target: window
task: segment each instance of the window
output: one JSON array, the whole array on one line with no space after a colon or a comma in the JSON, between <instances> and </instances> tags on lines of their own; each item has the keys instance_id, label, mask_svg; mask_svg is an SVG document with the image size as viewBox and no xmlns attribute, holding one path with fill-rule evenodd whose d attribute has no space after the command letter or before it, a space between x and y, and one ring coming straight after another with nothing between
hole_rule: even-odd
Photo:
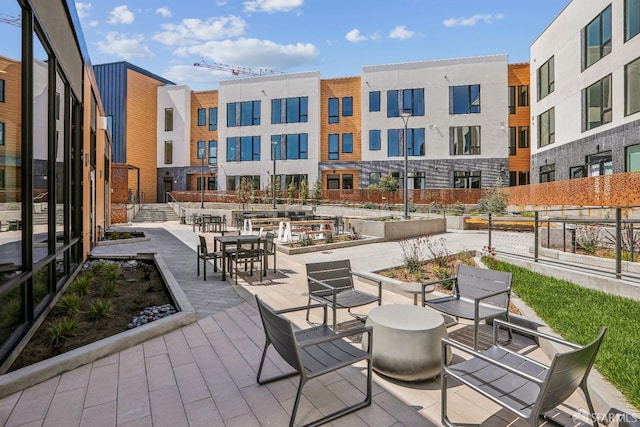
<instances>
[{"instance_id":1,"label":"window","mask_svg":"<svg viewBox=\"0 0 640 427\"><path fill-rule=\"evenodd\" d=\"M329 145L328 156L329 160L338 160L339 158L339 135L337 134L330 134L328 143Z\"/></svg>"},{"instance_id":2,"label":"window","mask_svg":"<svg viewBox=\"0 0 640 427\"><path fill-rule=\"evenodd\" d=\"M4 135L5 137L5 124L4 122L0 122L0 146L4 146L5 144Z\"/></svg>"},{"instance_id":3,"label":"window","mask_svg":"<svg viewBox=\"0 0 640 427\"><path fill-rule=\"evenodd\" d=\"M218 120L218 109L219 108L215 107L213 108L209 108L209 130L211 131L215 131L217 130Z\"/></svg>"},{"instance_id":4,"label":"window","mask_svg":"<svg viewBox=\"0 0 640 427\"><path fill-rule=\"evenodd\" d=\"M573 179L582 178L586 176L585 167L584 165L579 165L581 166L570 167L569 174L569 179Z\"/></svg>"},{"instance_id":5,"label":"window","mask_svg":"<svg viewBox=\"0 0 640 427\"><path fill-rule=\"evenodd\" d=\"M481 171L454 171L454 188L481 188Z\"/></svg>"},{"instance_id":6,"label":"window","mask_svg":"<svg viewBox=\"0 0 640 427\"><path fill-rule=\"evenodd\" d=\"M236 189L236 177L234 176L227 176L226 178L227 186L226 184L226 189L229 191L235 191Z\"/></svg>"},{"instance_id":7,"label":"window","mask_svg":"<svg viewBox=\"0 0 640 427\"><path fill-rule=\"evenodd\" d=\"M328 174L327 177L327 189L329 190L340 189L340 176L337 174Z\"/></svg>"},{"instance_id":8,"label":"window","mask_svg":"<svg viewBox=\"0 0 640 427\"><path fill-rule=\"evenodd\" d=\"M308 176L305 174L294 174L292 175L285 175L286 188L290 188L289 187L293 182L293 184L297 190L300 190L302 181L308 182Z\"/></svg>"},{"instance_id":9,"label":"window","mask_svg":"<svg viewBox=\"0 0 640 427\"><path fill-rule=\"evenodd\" d=\"M589 130L607 123L611 122L612 118L611 98L612 94L611 81L611 75L608 75L585 89L585 107L586 129Z\"/></svg>"},{"instance_id":10,"label":"window","mask_svg":"<svg viewBox=\"0 0 640 427\"><path fill-rule=\"evenodd\" d=\"M632 38L640 32L640 0L625 0L625 42Z\"/></svg>"},{"instance_id":11,"label":"window","mask_svg":"<svg viewBox=\"0 0 640 427\"><path fill-rule=\"evenodd\" d=\"M173 131L173 108L165 108L165 131Z\"/></svg>"},{"instance_id":12,"label":"window","mask_svg":"<svg viewBox=\"0 0 640 427\"><path fill-rule=\"evenodd\" d=\"M585 27L585 37L584 54L585 68L588 68L600 59L610 53L612 48L611 35L611 7L610 5L605 9L592 21Z\"/></svg>"},{"instance_id":13,"label":"window","mask_svg":"<svg viewBox=\"0 0 640 427\"><path fill-rule=\"evenodd\" d=\"M210 176L208 177L207 178L207 190L214 191L217 189L217 181L216 176Z\"/></svg>"},{"instance_id":14,"label":"window","mask_svg":"<svg viewBox=\"0 0 640 427\"><path fill-rule=\"evenodd\" d=\"M164 146L164 164L172 164L173 145L172 141L165 141Z\"/></svg>"},{"instance_id":15,"label":"window","mask_svg":"<svg viewBox=\"0 0 640 427\"><path fill-rule=\"evenodd\" d=\"M409 113L413 116L424 116L424 88L414 89L392 90L387 91L387 117L400 117L401 112Z\"/></svg>"},{"instance_id":16,"label":"window","mask_svg":"<svg viewBox=\"0 0 640 427\"><path fill-rule=\"evenodd\" d=\"M459 114L480 113L480 85L476 84L477 85L452 86L449 88L450 104L450 114ZM515 88L514 90L514 98L515 96ZM515 98L514 100L514 106L515 104Z\"/></svg>"},{"instance_id":17,"label":"window","mask_svg":"<svg viewBox=\"0 0 640 427\"><path fill-rule=\"evenodd\" d=\"M543 64L537 71L538 91L538 100L542 99L554 91L554 57L551 57L548 61Z\"/></svg>"},{"instance_id":18,"label":"window","mask_svg":"<svg viewBox=\"0 0 640 427\"><path fill-rule=\"evenodd\" d=\"M231 137L227 138L227 161L260 161L260 136L246 136L244 137Z\"/></svg>"},{"instance_id":19,"label":"window","mask_svg":"<svg viewBox=\"0 0 640 427\"><path fill-rule=\"evenodd\" d=\"M331 123L338 123L339 121L339 99L337 98L329 98L328 103L329 113L329 117L328 122Z\"/></svg>"},{"instance_id":20,"label":"window","mask_svg":"<svg viewBox=\"0 0 640 427\"><path fill-rule=\"evenodd\" d=\"M515 114L516 112L516 87L514 86L509 86L508 89L508 110L509 114Z\"/></svg>"},{"instance_id":21,"label":"window","mask_svg":"<svg viewBox=\"0 0 640 427\"><path fill-rule=\"evenodd\" d=\"M539 139L538 143L539 147L543 147L555 143L555 115L554 108L552 108L538 116L538 137Z\"/></svg>"},{"instance_id":22,"label":"window","mask_svg":"<svg viewBox=\"0 0 640 427\"><path fill-rule=\"evenodd\" d=\"M250 185L251 184L253 189L260 189L260 176L258 175L244 175L239 177L239 182L242 182L243 179L247 181Z\"/></svg>"},{"instance_id":23,"label":"window","mask_svg":"<svg viewBox=\"0 0 640 427\"><path fill-rule=\"evenodd\" d=\"M518 128L518 148L528 148L529 146L529 127L527 126L521 126L519 127Z\"/></svg>"},{"instance_id":24,"label":"window","mask_svg":"<svg viewBox=\"0 0 640 427\"><path fill-rule=\"evenodd\" d=\"M413 184L413 188L416 189L425 189L427 188L426 183L426 173L424 172L416 172L414 173Z\"/></svg>"},{"instance_id":25,"label":"window","mask_svg":"<svg viewBox=\"0 0 640 427\"><path fill-rule=\"evenodd\" d=\"M215 140L210 140L209 143L208 164L216 164L217 162L217 141Z\"/></svg>"},{"instance_id":26,"label":"window","mask_svg":"<svg viewBox=\"0 0 640 427\"><path fill-rule=\"evenodd\" d=\"M353 174L342 174L342 189L350 190L353 189Z\"/></svg>"},{"instance_id":27,"label":"window","mask_svg":"<svg viewBox=\"0 0 640 427\"><path fill-rule=\"evenodd\" d=\"M204 108L199 108L197 111L197 126L204 126L206 123L206 109Z\"/></svg>"},{"instance_id":28,"label":"window","mask_svg":"<svg viewBox=\"0 0 640 427\"><path fill-rule=\"evenodd\" d=\"M5 102L5 81L4 79L0 79L0 102Z\"/></svg>"},{"instance_id":29,"label":"window","mask_svg":"<svg viewBox=\"0 0 640 427\"><path fill-rule=\"evenodd\" d=\"M353 116L353 97L343 97L342 100L342 115L345 116Z\"/></svg>"},{"instance_id":30,"label":"window","mask_svg":"<svg viewBox=\"0 0 640 427\"><path fill-rule=\"evenodd\" d=\"M198 141L197 144L197 159L201 159L205 158L206 154L206 152L205 141Z\"/></svg>"},{"instance_id":31,"label":"window","mask_svg":"<svg viewBox=\"0 0 640 427\"><path fill-rule=\"evenodd\" d=\"M342 134L342 153L353 153L353 134L351 133L344 133L346 134Z\"/></svg>"},{"instance_id":32,"label":"window","mask_svg":"<svg viewBox=\"0 0 640 427\"><path fill-rule=\"evenodd\" d=\"M512 156L516 155L516 144L517 128L515 127L509 127L509 155Z\"/></svg>"},{"instance_id":33,"label":"window","mask_svg":"<svg viewBox=\"0 0 640 427\"><path fill-rule=\"evenodd\" d=\"M550 164L552 165L547 165L540 167L540 183L550 182L555 181L555 164Z\"/></svg>"},{"instance_id":34,"label":"window","mask_svg":"<svg viewBox=\"0 0 640 427\"><path fill-rule=\"evenodd\" d=\"M261 101L243 101L245 102L231 103L227 103L227 127L260 125L260 113Z\"/></svg>"},{"instance_id":35,"label":"window","mask_svg":"<svg viewBox=\"0 0 640 427\"><path fill-rule=\"evenodd\" d=\"M381 131L379 130L370 130L369 133L369 150L372 151L376 151L381 150Z\"/></svg>"},{"instance_id":36,"label":"window","mask_svg":"<svg viewBox=\"0 0 640 427\"><path fill-rule=\"evenodd\" d=\"M517 184L517 172L515 171L510 171L509 174L509 186L516 186Z\"/></svg>"},{"instance_id":37,"label":"window","mask_svg":"<svg viewBox=\"0 0 640 427\"><path fill-rule=\"evenodd\" d=\"M480 126L464 126L460 127L450 127L451 149L450 155L469 155L480 154Z\"/></svg>"},{"instance_id":38,"label":"window","mask_svg":"<svg viewBox=\"0 0 640 427\"><path fill-rule=\"evenodd\" d=\"M612 152L610 151L606 151L586 156L585 162L588 168L587 171L588 176L595 176L608 175L613 173Z\"/></svg>"},{"instance_id":39,"label":"window","mask_svg":"<svg viewBox=\"0 0 640 427\"><path fill-rule=\"evenodd\" d=\"M628 172L636 171L640 171L640 143L635 145L629 146L625 148L625 171Z\"/></svg>"},{"instance_id":40,"label":"window","mask_svg":"<svg viewBox=\"0 0 640 427\"><path fill-rule=\"evenodd\" d=\"M527 171L523 171L525 172L518 172L518 185L529 185L530 181L530 173Z\"/></svg>"},{"instance_id":41,"label":"window","mask_svg":"<svg viewBox=\"0 0 640 427\"><path fill-rule=\"evenodd\" d=\"M640 112L640 57L625 66L625 116Z\"/></svg>"},{"instance_id":42,"label":"window","mask_svg":"<svg viewBox=\"0 0 640 427\"><path fill-rule=\"evenodd\" d=\"M369 93L369 112L379 112L381 108L381 96L380 91L372 91L370 92Z\"/></svg>"},{"instance_id":43,"label":"window","mask_svg":"<svg viewBox=\"0 0 640 427\"><path fill-rule=\"evenodd\" d=\"M379 182L381 177L381 173L379 172L371 172L369 175L369 185L377 185Z\"/></svg>"},{"instance_id":44,"label":"window","mask_svg":"<svg viewBox=\"0 0 640 427\"><path fill-rule=\"evenodd\" d=\"M519 85L518 88L518 106L520 107L524 107L529 106L529 86L527 85Z\"/></svg>"},{"instance_id":45,"label":"window","mask_svg":"<svg viewBox=\"0 0 640 427\"><path fill-rule=\"evenodd\" d=\"M272 109L271 114L271 120L272 124L291 123L299 123L308 121L308 97L291 97L293 98L272 99L271 104Z\"/></svg>"},{"instance_id":46,"label":"window","mask_svg":"<svg viewBox=\"0 0 640 427\"><path fill-rule=\"evenodd\" d=\"M425 156L425 133L424 128L417 128L415 129L407 128L407 156ZM404 129L388 129L388 157L393 157L404 156L403 146L404 148Z\"/></svg>"},{"instance_id":47,"label":"window","mask_svg":"<svg viewBox=\"0 0 640 427\"><path fill-rule=\"evenodd\" d=\"M290 134L286 135L286 159L308 159L308 134L304 133L302 134Z\"/></svg>"}]
</instances>

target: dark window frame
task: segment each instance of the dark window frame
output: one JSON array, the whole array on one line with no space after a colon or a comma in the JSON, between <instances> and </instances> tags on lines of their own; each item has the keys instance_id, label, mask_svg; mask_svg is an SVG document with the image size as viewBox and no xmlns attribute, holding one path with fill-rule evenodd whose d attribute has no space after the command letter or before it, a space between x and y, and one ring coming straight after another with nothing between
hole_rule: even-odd
<instances>
[{"instance_id":1,"label":"dark window frame","mask_svg":"<svg viewBox=\"0 0 640 427\"><path fill-rule=\"evenodd\" d=\"M377 129L371 129L373 130L369 130L369 150L372 151L380 151L381 149L381 130ZM378 135L375 138L374 135ZM376 142L375 146L374 142Z\"/></svg>"},{"instance_id":2,"label":"dark window frame","mask_svg":"<svg viewBox=\"0 0 640 427\"><path fill-rule=\"evenodd\" d=\"M481 84L470 84L468 85L458 85L449 87L449 111L451 115L466 114L477 114L481 113ZM465 105L456 102L457 99L461 101ZM477 95L474 100L474 95L476 95L475 90L477 90Z\"/></svg>"},{"instance_id":3,"label":"dark window frame","mask_svg":"<svg viewBox=\"0 0 640 427\"><path fill-rule=\"evenodd\" d=\"M205 126L207 121L206 120L206 115L207 112L205 108L198 108L197 111L197 126Z\"/></svg>"},{"instance_id":4,"label":"dark window frame","mask_svg":"<svg viewBox=\"0 0 640 427\"><path fill-rule=\"evenodd\" d=\"M352 154L354 148L353 133L343 133L342 136L342 143L341 152L347 154ZM347 140L350 139L350 141Z\"/></svg>"},{"instance_id":5,"label":"dark window frame","mask_svg":"<svg viewBox=\"0 0 640 427\"><path fill-rule=\"evenodd\" d=\"M518 85L517 94L518 103L518 107L528 107L529 105L529 85Z\"/></svg>"},{"instance_id":6,"label":"dark window frame","mask_svg":"<svg viewBox=\"0 0 640 427\"><path fill-rule=\"evenodd\" d=\"M174 125L173 121L173 108L165 108L164 127L164 130L168 132L173 130Z\"/></svg>"},{"instance_id":7,"label":"dark window frame","mask_svg":"<svg viewBox=\"0 0 640 427\"><path fill-rule=\"evenodd\" d=\"M380 112L381 110L381 92L379 91L370 91L369 94L369 112Z\"/></svg>"},{"instance_id":8,"label":"dark window frame","mask_svg":"<svg viewBox=\"0 0 640 427\"><path fill-rule=\"evenodd\" d=\"M555 168L555 164L551 164L549 165L545 165L540 167L539 172L540 176L539 181L540 183L551 182L555 181L555 174L556 170Z\"/></svg>"},{"instance_id":9,"label":"dark window frame","mask_svg":"<svg viewBox=\"0 0 640 427\"><path fill-rule=\"evenodd\" d=\"M165 141L164 142L164 164L172 164L173 162L172 157L173 159L173 141L171 140L167 140Z\"/></svg>"},{"instance_id":10,"label":"dark window frame","mask_svg":"<svg viewBox=\"0 0 640 427\"><path fill-rule=\"evenodd\" d=\"M455 188L469 189L470 188L481 188L482 171L453 171L453 183L452 187Z\"/></svg>"},{"instance_id":11,"label":"dark window frame","mask_svg":"<svg viewBox=\"0 0 640 427\"><path fill-rule=\"evenodd\" d=\"M529 148L530 143L529 141L530 137L529 126L519 126L518 129L518 148Z\"/></svg>"},{"instance_id":12,"label":"dark window frame","mask_svg":"<svg viewBox=\"0 0 640 427\"><path fill-rule=\"evenodd\" d=\"M328 97L328 123L332 124L339 123L339 98L334 97L330 97L329 99Z\"/></svg>"},{"instance_id":13,"label":"dark window frame","mask_svg":"<svg viewBox=\"0 0 640 427\"><path fill-rule=\"evenodd\" d=\"M208 143L208 164L217 164L217 140L209 140Z\"/></svg>"},{"instance_id":14,"label":"dark window frame","mask_svg":"<svg viewBox=\"0 0 640 427\"><path fill-rule=\"evenodd\" d=\"M516 86L509 86L508 89L508 113L511 114L516 114Z\"/></svg>"},{"instance_id":15,"label":"dark window frame","mask_svg":"<svg viewBox=\"0 0 640 427\"><path fill-rule=\"evenodd\" d=\"M539 67L537 71L538 95L538 99L539 101L555 91L555 60L553 55L548 60ZM546 80L547 83L543 85Z\"/></svg>"},{"instance_id":16,"label":"dark window frame","mask_svg":"<svg viewBox=\"0 0 640 427\"><path fill-rule=\"evenodd\" d=\"M583 130L590 130L603 125L612 121L612 97L613 93L612 82L612 75L609 74L584 89L583 104L583 108L585 121L583 125ZM590 112L595 108L599 109L598 114L598 120L594 121L590 121ZM597 99L591 99L594 94ZM595 102L598 105L589 105ZM608 92L604 89L608 86Z\"/></svg>"},{"instance_id":17,"label":"dark window frame","mask_svg":"<svg viewBox=\"0 0 640 427\"><path fill-rule=\"evenodd\" d=\"M339 150L340 134L328 134L328 160L339 160Z\"/></svg>"},{"instance_id":18,"label":"dark window frame","mask_svg":"<svg viewBox=\"0 0 640 427\"><path fill-rule=\"evenodd\" d=\"M342 116L344 117L348 117L353 116L353 97L351 96L347 96L342 98Z\"/></svg>"},{"instance_id":19,"label":"dark window frame","mask_svg":"<svg viewBox=\"0 0 640 427\"><path fill-rule=\"evenodd\" d=\"M555 108L553 107L538 115L538 149L555 143ZM546 123L549 129L548 137L546 141L543 141L543 134L542 136L543 125Z\"/></svg>"},{"instance_id":20,"label":"dark window frame","mask_svg":"<svg viewBox=\"0 0 640 427\"><path fill-rule=\"evenodd\" d=\"M213 108L209 108L209 131L216 131L218 128L218 108L216 107L211 107Z\"/></svg>"},{"instance_id":21,"label":"dark window frame","mask_svg":"<svg viewBox=\"0 0 640 427\"><path fill-rule=\"evenodd\" d=\"M584 69L588 68L613 51L612 50L612 29L611 4L604 9L590 22L584 27L584 43L583 47L584 65ZM594 40L592 45L589 44L589 40L593 27L597 26L597 40ZM597 53L593 55L593 50L590 50L590 47L596 47L597 43ZM608 22L604 21L608 18ZM608 30L606 27L608 24Z\"/></svg>"},{"instance_id":22,"label":"dark window frame","mask_svg":"<svg viewBox=\"0 0 640 427\"><path fill-rule=\"evenodd\" d=\"M476 125L474 126L464 126L450 127L450 155L455 156L480 155L482 143L481 138L481 134L482 130L480 125ZM456 136L460 133L456 130L460 129L464 130L466 127L468 130L468 134L470 135L469 146L460 147L460 144L464 144L464 141L456 141ZM477 135L477 141L473 141L473 135L472 130L476 129L475 135Z\"/></svg>"},{"instance_id":23,"label":"dark window frame","mask_svg":"<svg viewBox=\"0 0 640 427\"><path fill-rule=\"evenodd\" d=\"M640 1L635 0L625 0L624 9L624 28L625 42L630 40L637 35L640 34ZM634 1L638 4L636 4L635 12L634 16L630 16L629 7L629 1ZM635 27L632 31L633 33L630 32L629 26L631 18L635 20Z\"/></svg>"},{"instance_id":24,"label":"dark window frame","mask_svg":"<svg viewBox=\"0 0 640 427\"><path fill-rule=\"evenodd\" d=\"M624 102L625 106L625 117L636 113L640 112L640 57L639 57L624 65L624 94L625 98ZM631 66L636 67L637 69L636 79L633 85L629 77L630 73L629 70ZM632 89L635 89L635 94L630 93ZM635 100L635 105L630 104Z\"/></svg>"},{"instance_id":25,"label":"dark window frame","mask_svg":"<svg viewBox=\"0 0 640 427\"><path fill-rule=\"evenodd\" d=\"M517 127L511 125L508 129L508 147L509 155L514 157L517 153L516 149L517 145Z\"/></svg>"}]
</instances>

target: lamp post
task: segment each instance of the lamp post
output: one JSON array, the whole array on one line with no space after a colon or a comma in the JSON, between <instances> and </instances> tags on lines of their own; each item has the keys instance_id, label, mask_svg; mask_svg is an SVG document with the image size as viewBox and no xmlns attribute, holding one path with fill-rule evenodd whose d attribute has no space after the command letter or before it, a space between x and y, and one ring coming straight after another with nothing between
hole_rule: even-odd
<instances>
[{"instance_id":1,"label":"lamp post","mask_svg":"<svg viewBox=\"0 0 640 427\"><path fill-rule=\"evenodd\" d=\"M273 201L273 210L277 209L276 202L276 189L275 185L276 181L276 147L278 147L278 143L275 141L271 141L272 147L273 169L272 183Z\"/></svg>"},{"instance_id":2,"label":"lamp post","mask_svg":"<svg viewBox=\"0 0 640 427\"><path fill-rule=\"evenodd\" d=\"M403 112L399 113L404 125L404 132L403 136L404 144L404 219L409 219L408 206L408 144L407 127L409 118L412 114L409 112Z\"/></svg>"},{"instance_id":3,"label":"lamp post","mask_svg":"<svg viewBox=\"0 0 640 427\"><path fill-rule=\"evenodd\" d=\"M201 159L201 209L204 209L204 166L205 148L200 148L198 154Z\"/></svg>"}]
</instances>

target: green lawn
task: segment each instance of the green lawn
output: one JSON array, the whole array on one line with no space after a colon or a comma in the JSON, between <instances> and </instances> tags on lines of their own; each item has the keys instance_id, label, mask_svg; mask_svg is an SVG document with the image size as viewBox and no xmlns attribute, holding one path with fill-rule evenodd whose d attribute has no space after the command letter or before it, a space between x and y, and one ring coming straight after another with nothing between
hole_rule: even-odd
<instances>
[{"instance_id":1,"label":"green lawn","mask_svg":"<svg viewBox=\"0 0 640 427\"><path fill-rule=\"evenodd\" d=\"M640 408L640 301L633 300L583 288L569 282L552 278L503 262L497 262L495 269L513 273L513 292L519 297L541 317L545 323L567 340L585 345L596 337L603 325L608 329L595 363L597 370L619 390L636 408Z\"/></svg>"}]
</instances>

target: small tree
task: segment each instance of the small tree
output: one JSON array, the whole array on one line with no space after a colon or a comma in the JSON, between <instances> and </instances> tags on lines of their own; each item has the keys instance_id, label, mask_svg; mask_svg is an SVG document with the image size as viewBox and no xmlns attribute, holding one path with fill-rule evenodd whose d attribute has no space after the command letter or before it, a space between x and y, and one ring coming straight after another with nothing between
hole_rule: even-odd
<instances>
[{"instance_id":1,"label":"small tree","mask_svg":"<svg viewBox=\"0 0 640 427\"><path fill-rule=\"evenodd\" d=\"M500 177L496 181L495 187L487 190L484 197L478 201L478 209L480 213L489 213L503 215L506 213L508 202L508 195L503 188L503 183Z\"/></svg>"},{"instance_id":2,"label":"small tree","mask_svg":"<svg viewBox=\"0 0 640 427\"><path fill-rule=\"evenodd\" d=\"M252 199L254 194L253 182L254 183L253 179L249 179L245 177L243 177L240 182L239 188L236 194L237 201L242 204L242 209L246 211L247 205Z\"/></svg>"},{"instance_id":3,"label":"small tree","mask_svg":"<svg viewBox=\"0 0 640 427\"><path fill-rule=\"evenodd\" d=\"M300 184L300 191L299 193L301 204L306 206L307 202L309 190L308 187L306 180L302 180Z\"/></svg>"},{"instance_id":4,"label":"small tree","mask_svg":"<svg viewBox=\"0 0 640 427\"><path fill-rule=\"evenodd\" d=\"M399 185L397 180L390 174L386 174L381 176L379 181L375 184L371 184L368 186L368 190L373 191L380 191L384 197L384 193L390 194L398 190Z\"/></svg>"},{"instance_id":5,"label":"small tree","mask_svg":"<svg viewBox=\"0 0 640 427\"><path fill-rule=\"evenodd\" d=\"M287 189L287 190L288 195L287 195L290 204L293 204L293 202L297 188L295 182L292 180L289 185Z\"/></svg>"},{"instance_id":6,"label":"small tree","mask_svg":"<svg viewBox=\"0 0 640 427\"><path fill-rule=\"evenodd\" d=\"M316 180L314 184L312 195L312 196L314 200L314 204L319 204L319 203L322 198L322 181L320 180Z\"/></svg>"}]
</instances>

